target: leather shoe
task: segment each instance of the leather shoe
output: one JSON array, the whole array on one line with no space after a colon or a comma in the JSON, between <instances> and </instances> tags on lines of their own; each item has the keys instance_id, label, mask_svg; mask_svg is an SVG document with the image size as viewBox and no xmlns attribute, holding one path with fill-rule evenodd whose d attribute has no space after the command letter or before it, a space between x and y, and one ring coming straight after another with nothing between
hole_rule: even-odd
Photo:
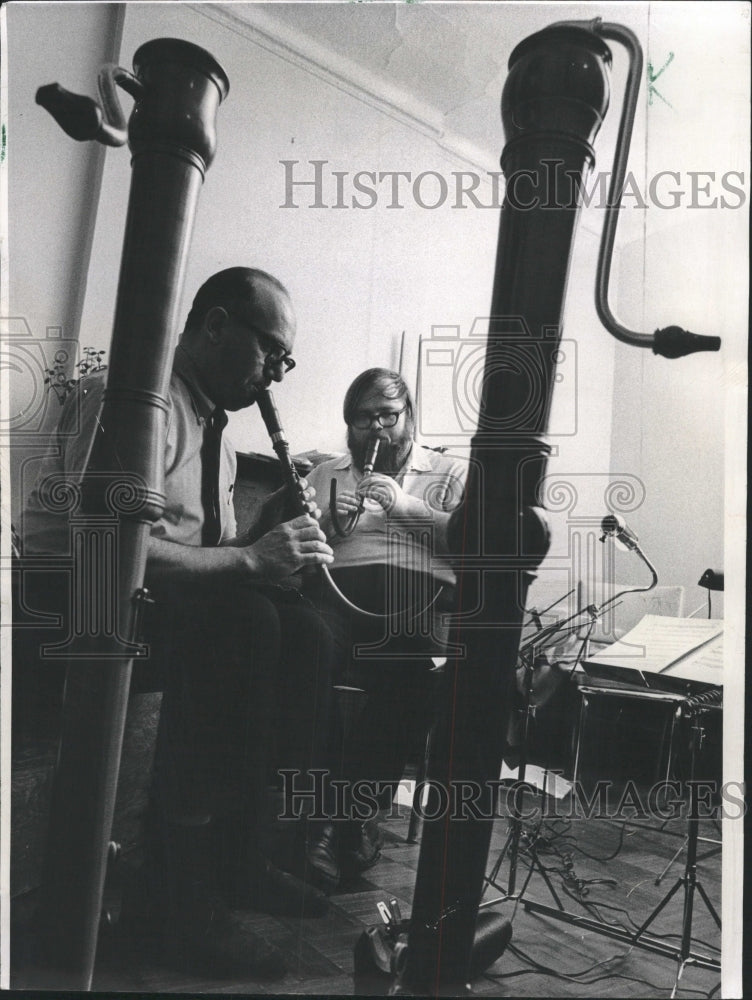
<instances>
[{"instance_id":1,"label":"leather shoe","mask_svg":"<svg viewBox=\"0 0 752 1000\"><path fill-rule=\"evenodd\" d=\"M336 826L332 823L326 823L316 828L315 833L309 840L306 857L308 866L319 883L330 890L335 889L340 882L341 874L338 856L338 840Z\"/></svg>"},{"instance_id":2,"label":"leather shoe","mask_svg":"<svg viewBox=\"0 0 752 1000\"><path fill-rule=\"evenodd\" d=\"M286 960L282 952L251 926L252 920L248 915L229 908L219 892L202 883L192 882L172 891L160 881L157 873L142 870L126 888L120 927L139 951L152 946L158 948L160 956L167 955L180 969L188 969L202 975L224 978L246 977L278 979L287 971Z\"/></svg>"},{"instance_id":3,"label":"leather shoe","mask_svg":"<svg viewBox=\"0 0 752 1000\"><path fill-rule=\"evenodd\" d=\"M347 830L343 835L343 841L339 857L342 874L351 876L368 869L377 863L381 856L380 844L377 838L373 840L364 824L349 824Z\"/></svg>"},{"instance_id":4,"label":"leather shoe","mask_svg":"<svg viewBox=\"0 0 752 1000\"><path fill-rule=\"evenodd\" d=\"M249 925L249 917L240 912L227 908L225 904L214 900L200 916L193 912L188 919L184 919L173 936L172 945L184 964L200 968L204 973L232 976L252 975L267 978L280 978L287 970L285 957L279 949L265 939Z\"/></svg>"},{"instance_id":5,"label":"leather shoe","mask_svg":"<svg viewBox=\"0 0 752 1000\"><path fill-rule=\"evenodd\" d=\"M310 839L307 854L307 861L315 876L324 887L331 890L338 886L342 877L351 877L373 866L379 859L381 855L379 842L371 839L364 824L355 822L337 824L327 823L317 828L314 836Z\"/></svg>"},{"instance_id":6,"label":"leather shoe","mask_svg":"<svg viewBox=\"0 0 752 1000\"><path fill-rule=\"evenodd\" d=\"M240 878L235 880L233 902L276 916L311 917L321 916L328 912L329 906L327 898L320 890L277 868L260 854L256 854L243 867Z\"/></svg>"}]
</instances>

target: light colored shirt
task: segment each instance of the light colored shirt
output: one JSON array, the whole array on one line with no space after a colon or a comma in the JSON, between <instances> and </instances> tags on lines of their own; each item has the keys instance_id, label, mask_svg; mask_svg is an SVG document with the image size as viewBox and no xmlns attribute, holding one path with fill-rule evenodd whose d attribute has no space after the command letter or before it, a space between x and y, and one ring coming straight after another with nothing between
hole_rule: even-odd
<instances>
[{"instance_id":1,"label":"light colored shirt","mask_svg":"<svg viewBox=\"0 0 752 1000\"><path fill-rule=\"evenodd\" d=\"M415 443L397 480L403 491L423 502L424 516L419 515L408 523L390 517L375 500L365 498L363 512L354 531L344 539L335 533L328 540L334 552L335 560L332 568L357 566L378 563L429 573L441 581L453 584L456 578L447 558L446 537L446 518L435 517L452 511L461 502L468 465L463 459L425 449ZM356 491L363 475L354 467L349 453L342 457L325 461L306 475L307 482L316 489L316 501L323 512L329 509L331 479L337 480L337 491Z\"/></svg>"},{"instance_id":2,"label":"light colored shirt","mask_svg":"<svg viewBox=\"0 0 752 1000\"><path fill-rule=\"evenodd\" d=\"M200 546L204 515L201 499L201 453L205 423L216 407L201 390L190 358L179 345L175 353L168 395L169 406L164 449L165 507L161 517L152 526L152 536L181 544ZM70 554L71 535L67 513L55 509L45 485L67 480L78 485L85 469L98 427L106 376L104 372L87 375L66 401L56 430L23 514L21 530L24 553ZM220 457L219 485L221 540L233 538L236 533L233 492L236 470L235 450L224 433Z\"/></svg>"}]
</instances>

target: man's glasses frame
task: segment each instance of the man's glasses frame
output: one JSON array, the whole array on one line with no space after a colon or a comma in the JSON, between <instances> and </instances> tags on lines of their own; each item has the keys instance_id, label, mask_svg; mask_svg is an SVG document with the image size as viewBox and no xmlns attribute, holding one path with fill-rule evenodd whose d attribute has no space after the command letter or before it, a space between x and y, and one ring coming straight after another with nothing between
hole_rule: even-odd
<instances>
[{"instance_id":1,"label":"man's glasses frame","mask_svg":"<svg viewBox=\"0 0 752 1000\"><path fill-rule=\"evenodd\" d=\"M233 314L241 324L255 333L260 347L264 356L264 368L273 369L284 366L285 375L296 367L296 362L291 355L284 353L278 357L273 357L274 351L280 347L273 338L261 328L239 316Z\"/></svg>"},{"instance_id":2,"label":"man's glasses frame","mask_svg":"<svg viewBox=\"0 0 752 1000\"><path fill-rule=\"evenodd\" d=\"M406 406L398 411L387 411L379 413L369 414L363 411L355 413L350 423L351 427L362 430L369 428L375 419L381 428L389 428L394 427L397 423L401 414L405 412Z\"/></svg>"}]
</instances>

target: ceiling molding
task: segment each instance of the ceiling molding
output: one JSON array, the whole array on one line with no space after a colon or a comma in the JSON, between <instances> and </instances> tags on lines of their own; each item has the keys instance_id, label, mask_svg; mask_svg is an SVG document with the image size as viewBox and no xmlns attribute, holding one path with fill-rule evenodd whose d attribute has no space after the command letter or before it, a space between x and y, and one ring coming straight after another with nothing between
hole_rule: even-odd
<instances>
[{"instance_id":1,"label":"ceiling molding","mask_svg":"<svg viewBox=\"0 0 752 1000\"><path fill-rule=\"evenodd\" d=\"M278 57L375 109L391 119L432 140L444 151L464 164L484 173L499 172L498 158L458 134L443 128L443 115L434 106L422 101L351 59L338 54L304 34L278 21L264 11L263 4L251 3L226 4L196 3L185 6L230 30ZM601 227L595 221L581 215L577 229L599 238Z\"/></svg>"},{"instance_id":2,"label":"ceiling molding","mask_svg":"<svg viewBox=\"0 0 752 1000\"><path fill-rule=\"evenodd\" d=\"M285 61L298 67L410 129L433 140L440 148L456 159L483 172L499 171L498 158L457 133L444 128L443 114L435 107L416 98L355 61L336 53L300 32L276 20L264 11L261 4L212 4L188 4L193 11L218 23Z\"/></svg>"}]
</instances>

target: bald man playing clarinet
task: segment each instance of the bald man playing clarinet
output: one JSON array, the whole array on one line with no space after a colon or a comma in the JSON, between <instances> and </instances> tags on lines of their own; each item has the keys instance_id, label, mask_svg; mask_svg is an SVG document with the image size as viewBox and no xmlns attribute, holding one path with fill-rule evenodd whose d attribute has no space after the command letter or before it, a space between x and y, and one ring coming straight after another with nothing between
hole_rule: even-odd
<instances>
[{"instance_id":1,"label":"bald man playing clarinet","mask_svg":"<svg viewBox=\"0 0 752 1000\"><path fill-rule=\"evenodd\" d=\"M299 570L332 563L333 553L319 524L313 490L303 485L306 514L269 519L270 504L261 521L264 527L237 535L233 503L236 455L224 432L228 412L253 406L261 392L292 370L296 320L288 292L276 278L255 268L233 267L211 276L197 292L176 349L169 387L169 412L164 446L165 508L151 533L145 581L155 602L144 637L151 650L147 667L164 691L155 764L153 839L143 893L133 893L138 922L159 934L181 964L197 966L210 975L283 975L286 962L281 952L253 930L245 912L250 909L291 916L318 915L328 908L324 894L273 865L264 849L269 775L274 762L306 772L328 764L326 740L338 731L330 713L334 648L331 634L314 608L294 589L280 585ZM105 372L82 378L65 404L54 440L26 507L22 526L24 553L70 554L70 524L50 500L50 484L62 478L76 483L82 475L97 426L105 384ZM62 603L60 582L50 577L36 584L35 609L71 614Z\"/></svg>"}]
</instances>

